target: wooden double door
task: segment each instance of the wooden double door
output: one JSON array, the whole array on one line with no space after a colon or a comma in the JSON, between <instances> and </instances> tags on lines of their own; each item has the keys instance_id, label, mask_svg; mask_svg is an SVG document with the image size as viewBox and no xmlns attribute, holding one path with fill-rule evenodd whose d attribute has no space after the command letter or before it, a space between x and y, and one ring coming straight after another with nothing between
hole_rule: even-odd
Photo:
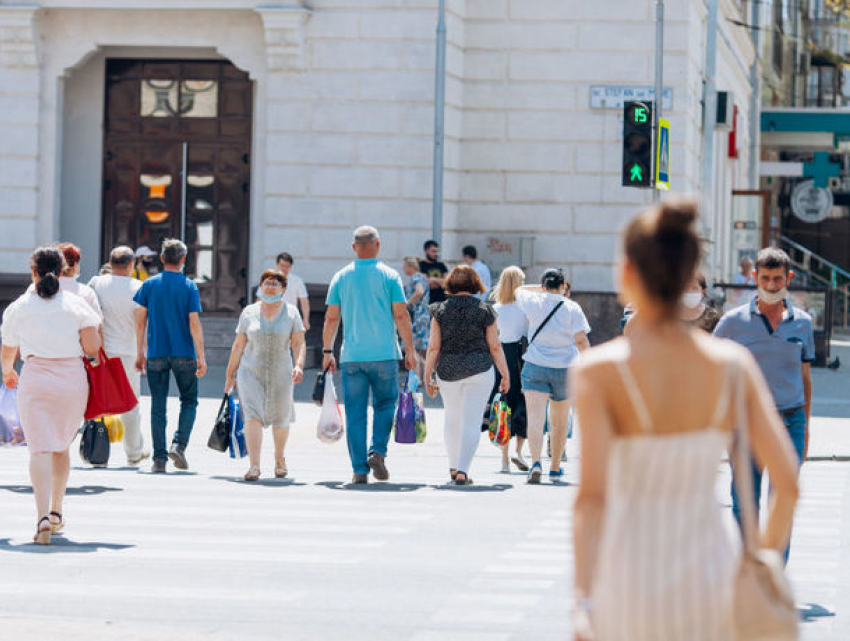
<instances>
[{"instance_id":1,"label":"wooden double door","mask_svg":"<svg viewBox=\"0 0 850 641\"><path fill-rule=\"evenodd\" d=\"M247 303L250 196L252 85L247 75L226 61L181 61L109 59L106 70L106 103L103 172L103 256L117 245L147 246L158 253L165 238L181 238L189 248L185 273L198 284L205 313L237 314Z\"/></svg>"}]
</instances>

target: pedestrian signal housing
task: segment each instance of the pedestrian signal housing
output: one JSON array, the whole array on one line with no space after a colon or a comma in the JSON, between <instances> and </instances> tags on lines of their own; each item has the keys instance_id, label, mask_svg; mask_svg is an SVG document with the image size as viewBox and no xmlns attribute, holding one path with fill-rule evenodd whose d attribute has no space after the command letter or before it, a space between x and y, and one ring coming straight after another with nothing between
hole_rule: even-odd
<instances>
[{"instance_id":1,"label":"pedestrian signal housing","mask_svg":"<svg viewBox=\"0 0 850 641\"><path fill-rule=\"evenodd\" d=\"M652 137L653 120L652 115L653 102L625 101L624 106L623 158L622 185L627 187L646 188L652 187L652 156L653 152Z\"/></svg>"}]
</instances>

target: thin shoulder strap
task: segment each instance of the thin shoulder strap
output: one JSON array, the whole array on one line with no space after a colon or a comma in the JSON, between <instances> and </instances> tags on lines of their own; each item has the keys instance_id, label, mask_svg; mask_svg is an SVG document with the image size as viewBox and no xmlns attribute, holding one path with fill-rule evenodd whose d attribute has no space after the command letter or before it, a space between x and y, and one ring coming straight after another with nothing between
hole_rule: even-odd
<instances>
[{"instance_id":1,"label":"thin shoulder strap","mask_svg":"<svg viewBox=\"0 0 850 641\"><path fill-rule=\"evenodd\" d=\"M638 387L632 371L625 360L617 360L616 363L626 390L643 432L652 432L652 424L650 415L647 407Z\"/></svg>"},{"instance_id":2,"label":"thin shoulder strap","mask_svg":"<svg viewBox=\"0 0 850 641\"><path fill-rule=\"evenodd\" d=\"M723 364L723 371L719 398L718 398L714 415L712 417L709 427L718 427L723 419L727 414L729 409L731 390L734 384L733 368L731 362L728 361Z\"/></svg>"}]
</instances>

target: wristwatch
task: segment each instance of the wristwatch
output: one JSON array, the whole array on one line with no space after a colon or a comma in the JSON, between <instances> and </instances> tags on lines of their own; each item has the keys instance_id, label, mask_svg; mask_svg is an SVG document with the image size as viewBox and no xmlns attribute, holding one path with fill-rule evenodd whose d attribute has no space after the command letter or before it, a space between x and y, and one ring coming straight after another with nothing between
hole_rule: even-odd
<instances>
[{"instance_id":1,"label":"wristwatch","mask_svg":"<svg viewBox=\"0 0 850 641\"><path fill-rule=\"evenodd\" d=\"M333 350L331 349L323 349L323 354L333 354Z\"/></svg>"}]
</instances>

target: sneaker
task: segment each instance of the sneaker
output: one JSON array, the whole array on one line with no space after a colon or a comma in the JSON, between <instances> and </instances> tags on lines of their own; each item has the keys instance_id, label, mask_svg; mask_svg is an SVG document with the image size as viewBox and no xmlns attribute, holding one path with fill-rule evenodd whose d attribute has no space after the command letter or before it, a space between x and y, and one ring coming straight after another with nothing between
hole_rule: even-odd
<instances>
[{"instance_id":1,"label":"sneaker","mask_svg":"<svg viewBox=\"0 0 850 641\"><path fill-rule=\"evenodd\" d=\"M136 457L128 457L127 462L128 466L136 467L144 460L150 458L150 451L144 451Z\"/></svg>"},{"instance_id":2,"label":"sneaker","mask_svg":"<svg viewBox=\"0 0 850 641\"><path fill-rule=\"evenodd\" d=\"M560 468L556 471L551 471L550 469L549 476L549 480L554 483L558 483L562 480L564 473L563 469Z\"/></svg>"},{"instance_id":3,"label":"sneaker","mask_svg":"<svg viewBox=\"0 0 850 641\"><path fill-rule=\"evenodd\" d=\"M158 474L162 474L166 473L166 467L167 461L163 459L154 459L153 464L151 469L151 473Z\"/></svg>"},{"instance_id":4,"label":"sneaker","mask_svg":"<svg viewBox=\"0 0 850 641\"><path fill-rule=\"evenodd\" d=\"M387 481L390 476L384 461L384 457L376 452L371 452L368 457L367 463L373 474L376 480Z\"/></svg>"},{"instance_id":5,"label":"sneaker","mask_svg":"<svg viewBox=\"0 0 850 641\"><path fill-rule=\"evenodd\" d=\"M527 481L528 484L540 484L540 480L542 476L542 467L540 462L536 460L532 465L528 474Z\"/></svg>"},{"instance_id":6,"label":"sneaker","mask_svg":"<svg viewBox=\"0 0 850 641\"><path fill-rule=\"evenodd\" d=\"M515 466L521 471L526 472L529 470L529 466L520 453L516 453L511 459Z\"/></svg>"},{"instance_id":7,"label":"sneaker","mask_svg":"<svg viewBox=\"0 0 850 641\"><path fill-rule=\"evenodd\" d=\"M501 465L501 473L504 474L508 474L511 472L510 463L506 461L503 461Z\"/></svg>"},{"instance_id":8,"label":"sneaker","mask_svg":"<svg viewBox=\"0 0 850 641\"><path fill-rule=\"evenodd\" d=\"M352 484L358 485L363 484L368 484L368 474L360 474L354 473L352 480Z\"/></svg>"},{"instance_id":9,"label":"sneaker","mask_svg":"<svg viewBox=\"0 0 850 641\"><path fill-rule=\"evenodd\" d=\"M188 463L185 454L185 447L173 442L168 454L168 455L175 467L182 470L188 469Z\"/></svg>"}]
</instances>

